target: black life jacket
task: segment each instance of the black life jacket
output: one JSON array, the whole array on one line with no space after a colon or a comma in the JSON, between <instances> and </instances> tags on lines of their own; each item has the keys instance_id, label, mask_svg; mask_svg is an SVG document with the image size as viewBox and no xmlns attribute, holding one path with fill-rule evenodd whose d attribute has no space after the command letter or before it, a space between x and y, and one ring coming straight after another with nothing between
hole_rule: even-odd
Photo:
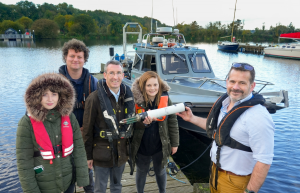
<instances>
[{"instance_id":1,"label":"black life jacket","mask_svg":"<svg viewBox=\"0 0 300 193\"><path fill-rule=\"evenodd\" d=\"M265 100L261 94L254 93L252 99L245 101L238 105L232 108L222 119L218 126L218 119L220 111L222 107L222 102L228 97L227 93L223 94L214 104L211 109L207 119L206 128L207 133L208 137L214 139L218 147L216 154L216 167L214 179L215 179L215 183L213 186L212 178L210 178L210 183L213 188L217 190L218 178L218 171L221 166L220 161L220 157L221 147L224 145L232 148L237 149L248 152L252 152L251 148L237 141L230 137L230 132L235 122L239 117L243 113L248 109L258 104L264 105Z\"/></svg>"},{"instance_id":2,"label":"black life jacket","mask_svg":"<svg viewBox=\"0 0 300 193\"><path fill-rule=\"evenodd\" d=\"M106 80L104 79L98 81L98 96L100 103L101 109L107 125L110 130L110 132L104 131L100 131L100 137L107 139L113 138L111 139L129 138L133 135L132 129L133 125L129 124L119 125L119 123L114 112L112 105L107 95L106 88L105 90ZM130 89L131 88L123 84L120 85L124 91L125 95L124 101L125 113L125 119L135 116L135 106L133 98L133 95Z\"/></svg>"},{"instance_id":3,"label":"black life jacket","mask_svg":"<svg viewBox=\"0 0 300 193\"><path fill-rule=\"evenodd\" d=\"M84 104L86 99L89 95L89 94L95 90L93 90L94 86L94 81L91 81L91 75L87 69L82 69L86 71L85 74L83 86L83 99L82 101L78 101L77 98L74 105L74 110L77 109L84 109ZM59 73L63 75L67 78L66 65L64 65L59 68ZM75 86L73 85L75 90L76 90ZM77 95L82 93L76 93Z\"/></svg>"},{"instance_id":4,"label":"black life jacket","mask_svg":"<svg viewBox=\"0 0 300 193\"><path fill-rule=\"evenodd\" d=\"M206 131L208 136L216 141L217 146L221 146L225 145L235 149L238 149L249 152L252 152L251 148L244 145L238 142L230 137L230 132L232 127L241 114L245 112L248 109L258 104L264 105L265 101L265 100L262 95L258 94L253 94L252 98L232 108L223 118L218 127L218 119L220 111L222 107L222 103L228 96L226 92L225 94L220 97L215 103L210 111L210 112L207 119L206 127Z\"/></svg>"},{"instance_id":5,"label":"black life jacket","mask_svg":"<svg viewBox=\"0 0 300 193\"><path fill-rule=\"evenodd\" d=\"M114 169L116 167L115 160L115 151L118 151L114 147L113 143L113 139L127 138L129 146L129 158L128 162L130 166L130 175L133 175L133 168L131 154L131 146L129 138L131 138L133 133L133 124L129 124L119 125L119 123L114 112L112 105L107 95L106 88L105 90L106 80L104 79L99 80L97 85L98 89L97 92L100 103L101 109L106 123L110 131L102 131L94 124L94 132L96 131L96 135L98 135L97 133L100 132L100 138L108 139L110 146L112 155L113 165L113 180L116 185L117 181L116 175ZM125 95L124 100L125 114L125 118L129 118L135 116L135 106L132 93L129 87L122 83L120 86L124 91Z\"/></svg>"}]
</instances>

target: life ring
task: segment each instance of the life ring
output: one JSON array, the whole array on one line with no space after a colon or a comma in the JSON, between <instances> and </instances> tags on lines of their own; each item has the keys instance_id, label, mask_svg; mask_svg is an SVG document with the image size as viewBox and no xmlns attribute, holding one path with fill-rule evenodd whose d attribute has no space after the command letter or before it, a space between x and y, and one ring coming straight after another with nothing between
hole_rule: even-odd
<instances>
[{"instance_id":1,"label":"life ring","mask_svg":"<svg viewBox=\"0 0 300 193\"><path fill-rule=\"evenodd\" d=\"M163 43L159 43L158 45L159 47L163 47Z\"/></svg>"},{"instance_id":2,"label":"life ring","mask_svg":"<svg viewBox=\"0 0 300 193\"><path fill-rule=\"evenodd\" d=\"M172 47L176 45L176 43L168 43L168 47Z\"/></svg>"}]
</instances>

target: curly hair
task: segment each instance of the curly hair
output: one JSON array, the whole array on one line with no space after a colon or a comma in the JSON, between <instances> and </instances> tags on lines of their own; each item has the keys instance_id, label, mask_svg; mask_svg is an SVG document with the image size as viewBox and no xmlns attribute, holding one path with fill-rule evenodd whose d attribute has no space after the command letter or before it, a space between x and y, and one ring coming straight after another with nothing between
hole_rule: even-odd
<instances>
[{"instance_id":1,"label":"curly hair","mask_svg":"<svg viewBox=\"0 0 300 193\"><path fill-rule=\"evenodd\" d=\"M62 49L63 54L62 52L63 61L66 63L66 59L65 59L68 54L69 49L74 49L76 53L80 52L84 52L84 58L85 62L87 62L89 57L89 52L90 52L86 45L85 46L84 42L76 39L73 39L69 41L64 43L64 45Z\"/></svg>"}]
</instances>

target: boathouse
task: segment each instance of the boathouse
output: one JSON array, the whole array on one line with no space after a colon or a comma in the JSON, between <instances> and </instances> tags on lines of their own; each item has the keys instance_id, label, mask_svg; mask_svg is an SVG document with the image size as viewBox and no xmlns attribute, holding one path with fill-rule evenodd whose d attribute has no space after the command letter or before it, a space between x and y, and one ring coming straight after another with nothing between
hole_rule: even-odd
<instances>
[{"instance_id":1,"label":"boathouse","mask_svg":"<svg viewBox=\"0 0 300 193\"><path fill-rule=\"evenodd\" d=\"M33 37L30 31L29 33L29 30L25 30L27 31L23 34L18 34L18 31L14 30L16 29L10 28L6 30L4 34L0 34L0 40L9 41L21 41L25 39L32 39Z\"/></svg>"}]
</instances>

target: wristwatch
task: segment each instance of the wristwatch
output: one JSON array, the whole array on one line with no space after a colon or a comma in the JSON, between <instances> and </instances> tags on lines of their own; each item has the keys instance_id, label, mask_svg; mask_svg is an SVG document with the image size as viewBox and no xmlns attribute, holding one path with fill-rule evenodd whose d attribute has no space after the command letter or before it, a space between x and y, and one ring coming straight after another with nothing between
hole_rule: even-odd
<instances>
[{"instance_id":1,"label":"wristwatch","mask_svg":"<svg viewBox=\"0 0 300 193\"><path fill-rule=\"evenodd\" d=\"M253 191L251 191L246 188L245 191L247 193L256 193Z\"/></svg>"}]
</instances>

